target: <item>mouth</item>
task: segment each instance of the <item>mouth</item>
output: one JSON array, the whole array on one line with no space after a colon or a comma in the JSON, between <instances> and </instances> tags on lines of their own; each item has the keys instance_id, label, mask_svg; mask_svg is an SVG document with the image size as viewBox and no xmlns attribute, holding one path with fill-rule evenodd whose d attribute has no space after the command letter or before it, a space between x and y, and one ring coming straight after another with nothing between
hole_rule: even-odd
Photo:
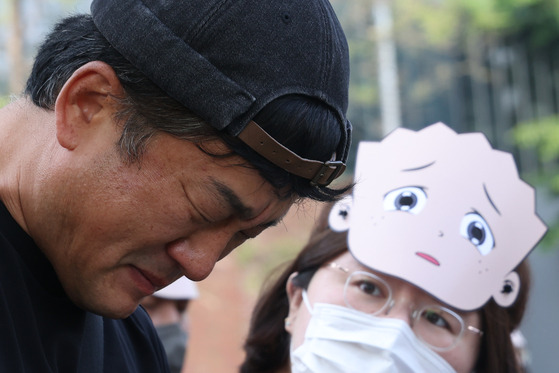
<instances>
[{"instance_id":1,"label":"mouth","mask_svg":"<svg viewBox=\"0 0 559 373\"><path fill-rule=\"evenodd\" d=\"M134 266L132 266L132 277L138 289L147 296L152 294L156 291L168 285L166 281L154 275L147 271Z\"/></svg>"},{"instance_id":2,"label":"mouth","mask_svg":"<svg viewBox=\"0 0 559 373\"><path fill-rule=\"evenodd\" d=\"M416 256L417 255L422 258L433 264L437 266L441 266L440 265L439 261L430 255L427 254L422 252L416 252Z\"/></svg>"}]
</instances>

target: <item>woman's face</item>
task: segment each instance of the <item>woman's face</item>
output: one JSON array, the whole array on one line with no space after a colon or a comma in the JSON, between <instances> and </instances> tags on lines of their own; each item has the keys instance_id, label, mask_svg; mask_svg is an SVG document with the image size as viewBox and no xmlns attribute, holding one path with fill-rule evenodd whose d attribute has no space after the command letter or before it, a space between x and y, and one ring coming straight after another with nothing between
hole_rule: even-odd
<instances>
[{"instance_id":1,"label":"woman's face","mask_svg":"<svg viewBox=\"0 0 559 373\"><path fill-rule=\"evenodd\" d=\"M375 316L382 317L398 318L406 322L411 326L413 310L423 306L439 305L449 308L419 288L406 282L391 276L382 275L359 264L350 253L346 252L338 257L333 261L339 266L347 269L348 273L333 267L324 266L315 273L307 289L307 293L311 306L315 303L326 303L347 306L344 297L344 286L349 274L355 271L364 271L375 274L386 282L392 290L392 297L394 305L387 314L383 311ZM466 330L456 346L448 351L436 352L442 357L459 373L472 371L476 362L481 339L479 334ZM303 343L307 326L311 316L302 299L302 289L294 286L290 280L287 286L290 304L290 310L288 318L290 322L286 329L291 334L293 350ZM472 326L480 330L481 321L478 312L460 312L453 310L460 315L466 326Z\"/></svg>"}]
</instances>

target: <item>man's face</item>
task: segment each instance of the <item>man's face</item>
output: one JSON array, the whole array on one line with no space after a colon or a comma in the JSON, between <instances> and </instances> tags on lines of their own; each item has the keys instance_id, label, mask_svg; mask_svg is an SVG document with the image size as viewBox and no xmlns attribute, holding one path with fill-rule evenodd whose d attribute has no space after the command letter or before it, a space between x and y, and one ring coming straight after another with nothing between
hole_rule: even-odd
<instances>
[{"instance_id":1,"label":"man's face","mask_svg":"<svg viewBox=\"0 0 559 373\"><path fill-rule=\"evenodd\" d=\"M277 223L284 215L292 203L292 199L280 199L274 189L253 169L241 166L242 159L236 156L219 159L205 154L192 143L164 134L157 135L150 143L140 162L131 164L123 162L115 145L119 133L93 136L90 143L78 150L61 155L59 173L50 179L50 191L43 200L42 210L50 217L34 228L43 232L31 235L44 238L39 244L52 262L67 293L74 302L83 308L111 317L124 317L134 311L141 299L184 275L193 280L201 280L211 272L215 263L247 239L256 236L266 228ZM210 150L218 150L222 143L207 144Z\"/></svg>"}]
</instances>

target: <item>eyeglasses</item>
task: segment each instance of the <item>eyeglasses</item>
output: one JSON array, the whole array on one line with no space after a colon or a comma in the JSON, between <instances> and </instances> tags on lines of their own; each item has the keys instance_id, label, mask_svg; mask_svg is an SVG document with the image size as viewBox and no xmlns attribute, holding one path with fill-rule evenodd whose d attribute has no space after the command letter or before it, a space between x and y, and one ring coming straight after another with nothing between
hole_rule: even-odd
<instances>
[{"instance_id":1,"label":"eyeglasses","mask_svg":"<svg viewBox=\"0 0 559 373\"><path fill-rule=\"evenodd\" d=\"M411 314L411 327L417 337L435 351L448 351L456 346L466 330L483 336L482 331L472 326L466 326L461 316L448 308L438 305L430 305L413 310ZM395 302L392 298L392 290L386 281L372 273L364 271L355 271L350 274L348 269L331 262L328 267L340 270L348 275L344 288L343 294L345 302L348 307L374 316L383 313L388 315Z\"/></svg>"}]
</instances>

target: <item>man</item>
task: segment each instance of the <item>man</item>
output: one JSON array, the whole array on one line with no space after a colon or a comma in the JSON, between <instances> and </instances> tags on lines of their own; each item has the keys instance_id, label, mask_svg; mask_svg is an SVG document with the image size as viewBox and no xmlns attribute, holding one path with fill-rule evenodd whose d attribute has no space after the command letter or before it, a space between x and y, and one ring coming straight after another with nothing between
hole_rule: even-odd
<instances>
[{"instance_id":1,"label":"man","mask_svg":"<svg viewBox=\"0 0 559 373\"><path fill-rule=\"evenodd\" d=\"M142 299L183 276L196 281L205 278L219 260L247 239L278 222L293 202L304 197L330 201L342 192L327 187L345 169L351 128L345 116L349 73L347 46L343 32L327 0L297 0L288 2L247 0L238 1L196 0L183 1L93 0L90 15L70 17L58 24L40 48L23 96L0 111L0 201L0 372L167 372L163 350L144 310L136 308Z\"/></svg>"}]
</instances>

